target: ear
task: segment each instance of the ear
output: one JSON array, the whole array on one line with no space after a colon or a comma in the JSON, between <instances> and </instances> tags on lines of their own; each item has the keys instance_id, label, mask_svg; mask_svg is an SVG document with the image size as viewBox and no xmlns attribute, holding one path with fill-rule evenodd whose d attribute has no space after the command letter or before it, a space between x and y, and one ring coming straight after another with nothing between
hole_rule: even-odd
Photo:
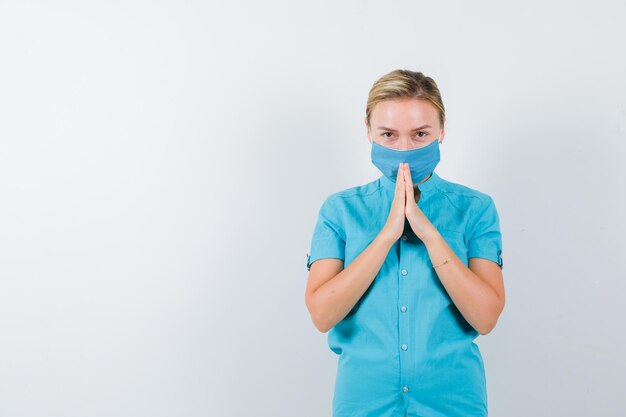
<instances>
[{"instance_id":1,"label":"ear","mask_svg":"<svg viewBox=\"0 0 626 417\"><path fill-rule=\"evenodd\" d=\"M372 142L371 135L371 131L367 123L367 119L365 117L364 122L367 132L368 140L371 145Z\"/></svg>"},{"instance_id":2,"label":"ear","mask_svg":"<svg viewBox=\"0 0 626 417\"><path fill-rule=\"evenodd\" d=\"M440 135L440 143L442 143L444 139L445 135L445 129L442 129Z\"/></svg>"}]
</instances>

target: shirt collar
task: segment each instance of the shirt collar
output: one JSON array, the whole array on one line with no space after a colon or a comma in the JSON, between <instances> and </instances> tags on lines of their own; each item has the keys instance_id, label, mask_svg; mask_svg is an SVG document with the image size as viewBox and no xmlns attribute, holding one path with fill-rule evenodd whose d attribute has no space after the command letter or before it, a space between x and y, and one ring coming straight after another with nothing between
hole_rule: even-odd
<instances>
[{"instance_id":1,"label":"shirt collar","mask_svg":"<svg viewBox=\"0 0 626 417\"><path fill-rule=\"evenodd\" d=\"M422 183L417 185L421 193L427 193L431 190L435 188L441 181L441 177L439 177L437 173L433 171L430 176L426 181ZM395 190L396 183L392 181L385 175L381 175L379 178L379 181L382 186L388 190L394 192Z\"/></svg>"}]
</instances>

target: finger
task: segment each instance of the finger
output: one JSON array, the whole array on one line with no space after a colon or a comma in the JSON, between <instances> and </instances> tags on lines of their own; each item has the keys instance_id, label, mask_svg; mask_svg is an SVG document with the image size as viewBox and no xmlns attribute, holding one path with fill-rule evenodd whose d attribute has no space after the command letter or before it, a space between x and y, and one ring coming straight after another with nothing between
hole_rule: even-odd
<instances>
[{"instance_id":1,"label":"finger","mask_svg":"<svg viewBox=\"0 0 626 417\"><path fill-rule=\"evenodd\" d=\"M404 170L406 182L405 180L405 190L407 197L407 201L414 201L414 191L411 179L411 175L409 167L407 162Z\"/></svg>"},{"instance_id":2,"label":"finger","mask_svg":"<svg viewBox=\"0 0 626 417\"><path fill-rule=\"evenodd\" d=\"M404 187L404 176L402 167L402 163L400 163L397 175L396 182L396 195L399 195L399 192L402 192Z\"/></svg>"},{"instance_id":3,"label":"finger","mask_svg":"<svg viewBox=\"0 0 626 417\"><path fill-rule=\"evenodd\" d=\"M409 163L406 163L405 166L405 181L411 185L412 185L412 178Z\"/></svg>"},{"instance_id":4,"label":"finger","mask_svg":"<svg viewBox=\"0 0 626 417\"><path fill-rule=\"evenodd\" d=\"M403 168L403 164L401 163L400 162L397 174L397 178L396 181L397 183L403 181L404 177Z\"/></svg>"},{"instance_id":5,"label":"finger","mask_svg":"<svg viewBox=\"0 0 626 417\"><path fill-rule=\"evenodd\" d=\"M398 200L397 208L398 212L404 212L404 207L406 204L406 195L404 175L403 168L403 163L399 163L399 167L397 175L396 184L396 190L394 198Z\"/></svg>"}]
</instances>

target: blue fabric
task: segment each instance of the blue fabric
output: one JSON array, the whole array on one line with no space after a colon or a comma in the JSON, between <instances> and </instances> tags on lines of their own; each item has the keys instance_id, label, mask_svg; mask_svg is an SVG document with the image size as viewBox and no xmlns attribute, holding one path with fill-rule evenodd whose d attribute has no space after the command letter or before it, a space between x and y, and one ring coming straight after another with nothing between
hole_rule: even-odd
<instances>
[{"instance_id":1,"label":"blue fabric","mask_svg":"<svg viewBox=\"0 0 626 417\"><path fill-rule=\"evenodd\" d=\"M485 374L482 356L474 340L479 334L462 316L443 287L429 258L425 245L413 234L407 219L403 236L393 245L373 282L348 315L328 331L328 347L339 356L333 401L333 417L375 417L397 416L448 417L487 416L487 395ZM469 258L478 257L494 261L502 268L502 241L497 210L491 197L479 191L443 179L435 172L419 187L421 194L418 205L467 267ZM307 270L316 259L335 258L344 260L344 269L370 244L385 224L393 200L395 183L383 175L375 181L334 193L327 197L320 208L307 259Z\"/></svg>"},{"instance_id":2,"label":"blue fabric","mask_svg":"<svg viewBox=\"0 0 626 417\"><path fill-rule=\"evenodd\" d=\"M408 162L411 173L411 177L415 184L420 182L433 172L440 161L439 137L427 145L419 148L404 150L399 150L383 146L374 141L371 144L371 162L395 184L400 162Z\"/></svg>"}]
</instances>

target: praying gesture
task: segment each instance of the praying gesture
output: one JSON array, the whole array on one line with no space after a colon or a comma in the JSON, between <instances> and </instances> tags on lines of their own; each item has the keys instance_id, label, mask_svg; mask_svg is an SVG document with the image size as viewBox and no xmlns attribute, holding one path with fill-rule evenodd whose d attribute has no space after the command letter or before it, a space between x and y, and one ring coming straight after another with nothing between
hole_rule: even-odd
<instances>
[{"instance_id":1,"label":"praying gesture","mask_svg":"<svg viewBox=\"0 0 626 417\"><path fill-rule=\"evenodd\" d=\"M389 237L394 243L402 235L406 218L416 236L423 240L432 235L437 230L434 226L418 206L415 197L415 192L408 163L400 163L396 179L395 193L388 218L384 227L381 233Z\"/></svg>"}]
</instances>

